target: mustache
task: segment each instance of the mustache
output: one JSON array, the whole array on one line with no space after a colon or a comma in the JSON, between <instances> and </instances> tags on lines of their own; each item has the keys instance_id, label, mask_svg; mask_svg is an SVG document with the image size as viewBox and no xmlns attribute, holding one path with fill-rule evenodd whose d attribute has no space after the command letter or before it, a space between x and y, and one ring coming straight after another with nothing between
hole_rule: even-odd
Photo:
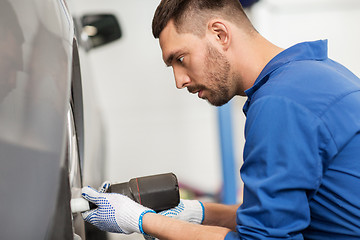
<instances>
[{"instance_id":1,"label":"mustache","mask_svg":"<svg viewBox=\"0 0 360 240\"><path fill-rule=\"evenodd\" d=\"M200 91L201 90L205 89L205 87L200 85L195 85L197 86L188 86L187 89L190 93L195 93Z\"/></svg>"}]
</instances>

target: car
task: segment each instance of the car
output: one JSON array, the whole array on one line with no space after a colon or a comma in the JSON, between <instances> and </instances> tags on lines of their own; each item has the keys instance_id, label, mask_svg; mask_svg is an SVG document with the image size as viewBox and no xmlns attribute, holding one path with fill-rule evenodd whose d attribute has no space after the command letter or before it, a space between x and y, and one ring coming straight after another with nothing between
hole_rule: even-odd
<instances>
[{"instance_id":1,"label":"car","mask_svg":"<svg viewBox=\"0 0 360 240\"><path fill-rule=\"evenodd\" d=\"M87 52L95 47L99 47L117 39L122 35L117 21L111 23L112 31L108 32L96 25L104 18L112 18L108 15L84 16L80 19L71 15L70 1L60 0L0 0L0 161L0 239L94 239L101 234L105 239L105 233L97 231L85 224L80 214L71 212L70 199L81 197L81 188L85 185L99 186L104 180L104 167L105 155L104 128L101 117L101 112L96 102L96 91L86 57ZM85 35L85 28L98 28L96 33L91 36ZM119 34L114 37L113 32Z\"/></svg>"}]
</instances>

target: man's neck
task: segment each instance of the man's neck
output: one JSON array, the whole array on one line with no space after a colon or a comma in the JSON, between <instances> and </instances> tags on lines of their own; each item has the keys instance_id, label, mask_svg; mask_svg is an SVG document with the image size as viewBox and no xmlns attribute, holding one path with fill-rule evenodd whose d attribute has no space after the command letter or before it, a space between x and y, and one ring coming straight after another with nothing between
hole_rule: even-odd
<instances>
[{"instance_id":1,"label":"man's neck","mask_svg":"<svg viewBox=\"0 0 360 240\"><path fill-rule=\"evenodd\" d=\"M233 56L235 64L235 70L240 77L241 81L238 85L242 87L238 89L238 95L245 95L244 91L252 87L256 80L259 75L266 65L277 55L285 49L283 49L273 44L269 41L260 35L261 34L256 33L251 36L247 36L240 39L245 39L234 46L235 52L234 56Z\"/></svg>"}]
</instances>

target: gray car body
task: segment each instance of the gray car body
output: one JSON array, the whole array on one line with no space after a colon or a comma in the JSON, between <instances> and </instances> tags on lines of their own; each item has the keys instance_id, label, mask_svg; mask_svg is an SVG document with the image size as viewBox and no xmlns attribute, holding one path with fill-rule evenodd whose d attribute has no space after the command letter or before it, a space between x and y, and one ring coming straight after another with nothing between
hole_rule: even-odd
<instances>
[{"instance_id":1,"label":"gray car body","mask_svg":"<svg viewBox=\"0 0 360 240\"><path fill-rule=\"evenodd\" d=\"M0 239L73 239L73 223L69 205L71 196L68 177L67 140L66 130L69 101L73 104L81 170L86 185L100 184L102 180L102 133L100 120L96 105L87 101L93 100L90 79L81 79L82 74L80 68L79 50L74 31L74 22L64 0L0 0L0 164Z\"/></svg>"}]
</instances>

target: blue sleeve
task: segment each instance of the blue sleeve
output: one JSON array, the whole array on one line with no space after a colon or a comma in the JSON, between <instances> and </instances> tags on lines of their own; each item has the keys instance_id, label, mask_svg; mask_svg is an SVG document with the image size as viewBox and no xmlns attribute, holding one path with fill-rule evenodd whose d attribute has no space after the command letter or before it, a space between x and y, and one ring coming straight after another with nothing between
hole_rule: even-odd
<instances>
[{"instance_id":1,"label":"blue sleeve","mask_svg":"<svg viewBox=\"0 0 360 240\"><path fill-rule=\"evenodd\" d=\"M230 232L225 236L224 240L238 240L239 238L238 234L234 232Z\"/></svg>"},{"instance_id":2,"label":"blue sleeve","mask_svg":"<svg viewBox=\"0 0 360 240\"><path fill-rule=\"evenodd\" d=\"M318 133L324 131L320 120L304 107L285 98L279 97L262 97L252 104L247 114L247 120L245 128L246 143L244 149L244 163L241 169L241 174L244 185L244 200L237 213L237 224L238 239L303 239L301 232L310 224L310 211L308 201L320 185L322 173L322 163L319 151L320 142L326 142L326 137Z\"/></svg>"}]
</instances>

